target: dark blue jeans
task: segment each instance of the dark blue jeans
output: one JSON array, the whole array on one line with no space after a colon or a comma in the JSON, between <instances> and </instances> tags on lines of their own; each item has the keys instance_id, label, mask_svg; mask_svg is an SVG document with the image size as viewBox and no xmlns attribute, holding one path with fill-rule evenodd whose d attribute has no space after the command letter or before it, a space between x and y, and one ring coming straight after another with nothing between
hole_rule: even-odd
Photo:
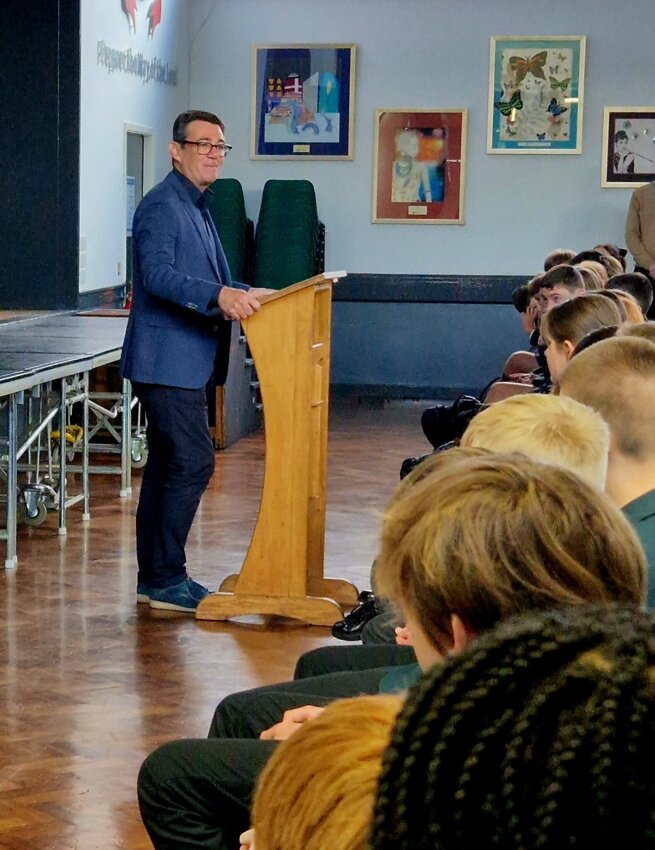
<instances>
[{"instance_id":1,"label":"dark blue jeans","mask_svg":"<svg viewBox=\"0 0 655 850\"><path fill-rule=\"evenodd\" d=\"M136 522L138 582L157 588L172 586L186 578L185 545L197 508L214 470L215 454L208 431L205 389L190 389L134 383L134 391L143 405L147 418L148 459L143 473Z\"/></svg>"}]
</instances>

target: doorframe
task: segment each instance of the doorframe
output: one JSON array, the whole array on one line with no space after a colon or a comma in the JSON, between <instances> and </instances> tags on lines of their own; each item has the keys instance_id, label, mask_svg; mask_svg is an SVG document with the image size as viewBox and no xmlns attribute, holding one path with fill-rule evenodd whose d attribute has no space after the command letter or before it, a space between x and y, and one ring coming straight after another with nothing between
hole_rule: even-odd
<instances>
[{"instance_id":1,"label":"doorframe","mask_svg":"<svg viewBox=\"0 0 655 850\"><path fill-rule=\"evenodd\" d=\"M154 156L154 128L129 122L124 122L123 129L123 223L127 219L127 191L125 178L127 171L127 133L142 135L144 140L143 149L143 195L154 186L154 175L155 171ZM127 278L127 249L123 238L124 245L122 267L123 271L121 284L125 285Z\"/></svg>"}]
</instances>

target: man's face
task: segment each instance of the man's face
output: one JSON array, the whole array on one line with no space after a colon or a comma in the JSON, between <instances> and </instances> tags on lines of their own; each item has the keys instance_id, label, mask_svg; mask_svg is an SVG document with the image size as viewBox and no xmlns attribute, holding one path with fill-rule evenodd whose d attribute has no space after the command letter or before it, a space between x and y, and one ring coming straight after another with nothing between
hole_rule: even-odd
<instances>
[{"instance_id":1,"label":"man's face","mask_svg":"<svg viewBox=\"0 0 655 850\"><path fill-rule=\"evenodd\" d=\"M571 291L562 285L556 285L551 288L545 288L539 291L544 298L545 304L543 312L546 312L559 304L572 299L583 292L583 289Z\"/></svg>"},{"instance_id":2,"label":"man's face","mask_svg":"<svg viewBox=\"0 0 655 850\"><path fill-rule=\"evenodd\" d=\"M182 144L173 141L169 147L170 153L177 169L201 191L205 191L218 177L223 166L224 158L219 152L213 149L207 154L199 154L195 144ZM187 127L186 134L186 142L209 142L214 145L224 141L224 134L219 126L202 120L191 121Z\"/></svg>"}]
</instances>

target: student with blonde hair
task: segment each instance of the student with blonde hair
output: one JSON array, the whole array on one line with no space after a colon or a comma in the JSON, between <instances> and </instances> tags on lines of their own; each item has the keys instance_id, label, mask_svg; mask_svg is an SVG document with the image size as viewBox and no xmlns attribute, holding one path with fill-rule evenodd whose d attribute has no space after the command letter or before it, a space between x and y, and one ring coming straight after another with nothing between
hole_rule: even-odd
<instances>
[{"instance_id":1,"label":"student with blonde hair","mask_svg":"<svg viewBox=\"0 0 655 850\"><path fill-rule=\"evenodd\" d=\"M581 263L576 266L582 277L584 284L585 291L596 291L604 288L603 283L604 279L599 274L595 266L598 264L593 264L594 267L585 263Z\"/></svg>"},{"instance_id":2,"label":"student with blonde hair","mask_svg":"<svg viewBox=\"0 0 655 850\"><path fill-rule=\"evenodd\" d=\"M619 336L596 343L573 358L560 377L560 392L598 411L610 426L610 448L606 492L631 521L640 537L650 564L648 607L655 607L655 347L651 341L633 336Z\"/></svg>"},{"instance_id":3,"label":"student with blonde hair","mask_svg":"<svg viewBox=\"0 0 655 850\"><path fill-rule=\"evenodd\" d=\"M613 302L614 292L612 298L600 293L588 293L583 296L562 303L554 307L543 316L541 324L541 335L547 347L545 352L552 380L557 381L573 353L578 342L588 333L601 327L620 325L623 320L620 310Z\"/></svg>"},{"instance_id":4,"label":"student with blonde hair","mask_svg":"<svg viewBox=\"0 0 655 850\"><path fill-rule=\"evenodd\" d=\"M588 259L577 263L575 267L582 273L589 272L595 285L589 285L585 287L594 290L605 288L609 275L603 263Z\"/></svg>"},{"instance_id":5,"label":"student with blonde hair","mask_svg":"<svg viewBox=\"0 0 655 850\"><path fill-rule=\"evenodd\" d=\"M644 314L639 304L634 296L627 292L620 289L613 289L606 292L614 292L620 300L625 312L625 321L634 324L640 324L645 321Z\"/></svg>"},{"instance_id":6,"label":"student with blonde hair","mask_svg":"<svg viewBox=\"0 0 655 850\"><path fill-rule=\"evenodd\" d=\"M617 601L642 607L645 590L645 564L643 552L629 524L607 498L569 471L517 455L483 455L472 449L454 449L431 458L400 484L385 513L378 562L383 591L404 611L422 670L426 671L477 641L479 635L513 616L532 611ZM354 706L360 699L335 704L281 745L259 782L253 810L256 850L347 850L367 846L364 826L358 817L354 831L346 825L353 812L348 796L354 794L363 812L369 813L380 763L370 754L386 741L387 731L376 726L371 744L361 742L367 738L367 722L352 723ZM295 792L279 794L286 775ZM312 833L318 830L331 841L313 841ZM333 737L333 750L325 739L326 729ZM319 732L314 725L322 719L326 724ZM362 765L357 753L363 750L367 754ZM359 717L367 716L362 705Z\"/></svg>"},{"instance_id":7,"label":"student with blonde hair","mask_svg":"<svg viewBox=\"0 0 655 850\"><path fill-rule=\"evenodd\" d=\"M460 441L460 447L483 448L495 452L520 452L534 458L560 465L575 472L599 490L604 490L607 469L609 445L609 429L605 421L596 411L569 398L550 395L532 394L503 400L481 412L472 420Z\"/></svg>"}]
</instances>

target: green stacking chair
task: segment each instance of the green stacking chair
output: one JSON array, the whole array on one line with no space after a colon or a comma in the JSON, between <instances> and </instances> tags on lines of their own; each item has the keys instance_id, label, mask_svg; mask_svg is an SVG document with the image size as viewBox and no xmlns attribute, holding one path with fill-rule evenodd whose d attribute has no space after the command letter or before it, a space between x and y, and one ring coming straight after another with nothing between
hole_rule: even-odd
<instances>
[{"instance_id":1,"label":"green stacking chair","mask_svg":"<svg viewBox=\"0 0 655 850\"><path fill-rule=\"evenodd\" d=\"M239 181L233 178L224 178L214 182L211 187L212 193L209 197L208 206L218 232L228 263L233 280L247 283L252 283L252 272L254 237L254 226L252 221L247 217L242 187Z\"/></svg>"},{"instance_id":2,"label":"green stacking chair","mask_svg":"<svg viewBox=\"0 0 655 850\"><path fill-rule=\"evenodd\" d=\"M315 191L312 183L305 180L268 180L264 187L255 238L253 281L255 286L265 286L279 289L312 276L324 270L324 227L318 220Z\"/></svg>"}]
</instances>

